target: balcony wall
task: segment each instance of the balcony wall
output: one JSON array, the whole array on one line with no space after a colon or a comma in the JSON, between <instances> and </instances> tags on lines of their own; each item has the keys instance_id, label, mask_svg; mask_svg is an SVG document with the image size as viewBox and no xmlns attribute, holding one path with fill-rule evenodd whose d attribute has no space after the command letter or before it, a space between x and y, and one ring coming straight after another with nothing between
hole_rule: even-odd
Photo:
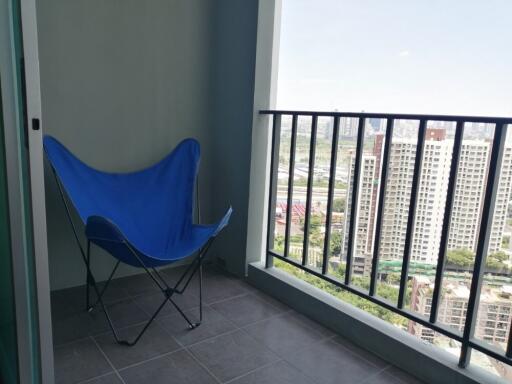
<instances>
[{"instance_id":1,"label":"balcony wall","mask_svg":"<svg viewBox=\"0 0 512 384\"><path fill-rule=\"evenodd\" d=\"M214 195L223 202L228 201L232 204L235 211L230 225L219 239L215 250L218 256L224 259L229 270L239 275L245 274L246 262L246 254L247 220L249 200L249 192L251 140L253 118L257 23L258 19L258 1L223 0L215 2L214 47L215 64L212 76L212 101L214 109L213 117L214 135L212 139L214 150L214 162L215 166L213 184ZM212 204L218 217L225 209L225 205Z\"/></svg>"},{"instance_id":2,"label":"balcony wall","mask_svg":"<svg viewBox=\"0 0 512 384\"><path fill-rule=\"evenodd\" d=\"M257 1L243 2L224 0L213 2L205 0L153 1L48 0L38 2L38 20L44 132L58 138L84 161L97 168L110 171L129 171L149 165L164 156L183 138L194 137L202 143L202 162L200 175L202 214L205 221L218 217L231 202L235 211L231 225L213 250L212 256L222 258L229 269L240 274L246 265L244 259L247 215L252 107L257 10ZM47 213L52 290L83 284L85 273L52 176L47 171ZM98 250L94 267L100 278L105 277L112 258ZM120 274L130 274L135 270L124 268Z\"/></svg>"}]
</instances>

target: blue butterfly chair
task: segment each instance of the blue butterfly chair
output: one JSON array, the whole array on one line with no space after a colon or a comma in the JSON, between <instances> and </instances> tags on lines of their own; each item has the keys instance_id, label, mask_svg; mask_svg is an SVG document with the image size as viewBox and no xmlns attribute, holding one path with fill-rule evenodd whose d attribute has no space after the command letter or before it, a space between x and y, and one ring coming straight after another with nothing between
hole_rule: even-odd
<instances>
[{"instance_id":1,"label":"blue butterfly chair","mask_svg":"<svg viewBox=\"0 0 512 384\"><path fill-rule=\"evenodd\" d=\"M200 146L196 140L188 139L183 141L166 157L155 165L140 171L129 173L107 173L91 168L77 158L53 137L44 136L44 149L54 174L76 240L87 268L87 310L91 310L100 303L117 343L134 346L167 302L172 303L192 329L200 325L202 318L202 261L213 240L228 223L232 211L230 207L221 220L213 225L193 224L193 198L200 156ZM121 262L144 269L163 293L163 301L133 341L120 340L102 299L103 295ZM106 283L100 292L90 268L91 242L109 252L117 261ZM173 300L172 295L184 293L196 271L199 275L199 321L193 324ZM196 256L173 286L168 285L156 268L184 259L192 255ZM64 191L72 203L85 227L87 243L85 252L79 239L76 227L72 219ZM97 298L95 305L90 305L89 287L94 288Z\"/></svg>"}]
</instances>

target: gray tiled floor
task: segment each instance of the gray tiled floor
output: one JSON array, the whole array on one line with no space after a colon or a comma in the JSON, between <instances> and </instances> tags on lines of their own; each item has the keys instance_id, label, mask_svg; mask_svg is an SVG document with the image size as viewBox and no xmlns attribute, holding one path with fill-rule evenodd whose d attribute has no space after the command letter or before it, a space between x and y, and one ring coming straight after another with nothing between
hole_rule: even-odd
<instances>
[{"instance_id":1,"label":"gray tiled floor","mask_svg":"<svg viewBox=\"0 0 512 384\"><path fill-rule=\"evenodd\" d=\"M277 301L256 290L244 282L210 269L205 273L203 325L194 330L189 330L184 320L169 303L135 347L121 346L115 343L102 312L96 309L91 313L84 312L84 287L52 292L52 310L54 321L56 383L124 384L147 383L154 384L167 383L300 384L354 383L381 384L420 384L417 380L373 355L347 341ZM144 275L113 280L106 298L114 322L119 328L121 337L133 337L160 303L159 294ZM198 290L195 283L184 296L176 300L192 319L197 319ZM176 270L169 270L164 273L172 280L178 275Z\"/></svg>"}]
</instances>

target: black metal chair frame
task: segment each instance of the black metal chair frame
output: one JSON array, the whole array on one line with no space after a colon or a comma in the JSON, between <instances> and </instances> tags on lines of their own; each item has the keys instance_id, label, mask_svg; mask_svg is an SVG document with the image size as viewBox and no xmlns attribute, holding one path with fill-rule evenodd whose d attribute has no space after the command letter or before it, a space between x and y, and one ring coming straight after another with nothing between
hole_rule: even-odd
<instances>
[{"instance_id":1,"label":"black metal chair frame","mask_svg":"<svg viewBox=\"0 0 512 384\"><path fill-rule=\"evenodd\" d=\"M202 268L204 258L215 237L210 238L206 244L201 248L194 259L187 267L185 271L174 285L170 286L155 267L147 267L133 248L127 241L123 242L140 264L140 265L160 290L165 298L135 338L131 341L120 339L103 300L103 296L118 268L120 260L117 261L101 291L99 289L90 267L91 253L91 240L87 238L87 244L85 252L79 238L76 226L72 218L70 209L60 180L54 168L50 165L57 184L60 196L64 204L66 214L70 224L83 261L87 269L86 276L86 310L91 312L99 303L104 313L107 321L117 343L128 346L134 346L139 340L163 308L167 302L171 303L188 324L190 329L194 329L201 324L203 316L202 302L203 272ZM183 294L196 273L199 275L199 322L192 322L172 298L174 294ZM200 216L199 203L199 192L198 183L196 183L196 209L198 221ZM96 294L96 302L91 305L90 300L90 288L91 286Z\"/></svg>"}]
</instances>

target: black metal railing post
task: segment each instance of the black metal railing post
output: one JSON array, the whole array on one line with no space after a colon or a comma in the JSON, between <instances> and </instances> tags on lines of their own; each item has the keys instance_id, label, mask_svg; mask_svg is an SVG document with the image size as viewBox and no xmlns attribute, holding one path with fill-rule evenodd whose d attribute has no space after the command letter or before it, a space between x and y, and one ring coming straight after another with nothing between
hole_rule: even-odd
<instances>
[{"instance_id":1,"label":"black metal railing post","mask_svg":"<svg viewBox=\"0 0 512 384\"><path fill-rule=\"evenodd\" d=\"M274 245L275 220L276 204L277 198L278 176L280 146L281 126L281 115L275 114L272 119L272 125L271 130L272 140L270 156L270 166L269 189L267 228L267 249L273 249ZM266 268L273 267L273 259L267 251L266 260Z\"/></svg>"},{"instance_id":2,"label":"black metal railing post","mask_svg":"<svg viewBox=\"0 0 512 384\"><path fill-rule=\"evenodd\" d=\"M443 277L446 260L451 219L454 199L457 182L458 170L460 156L462 149L462 141L464 133L464 122L460 120L456 123L454 142L451 161L449 178L443 220L437 265L436 270L436 274L430 316L430 323L436 323L441 298Z\"/></svg>"},{"instance_id":3,"label":"black metal railing post","mask_svg":"<svg viewBox=\"0 0 512 384\"><path fill-rule=\"evenodd\" d=\"M479 303L485 268L485 264L491 235L496 197L499 188L500 174L504 151L507 131L505 124L496 124L493 141L486 186L482 216L476 250L475 261L471 284L462 342L459 366L466 367L471 359L471 349L469 343L474 335L477 320Z\"/></svg>"},{"instance_id":4,"label":"black metal railing post","mask_svg":"<svg viewBox=\"0 0 512 384\"><path fill-rule=\"evenodd\" d=\"M347 255L345 275L345 284L349 286L351 279L353 259L357 249L357 237L358 215L358 205L360 188L359 188L362 163L363 158L365 127L366 120L363 116L359 118L357 139L354 170L354 175L352 185L350 217L349 235L347 249ZM349 174L351 171L349 168Z\"/></svg>"},{"instance_id":5,"label":"black metal railing post","mask_svg":"<svg viewBox=\"0 0 512 384\"><path fill-rule=\"evenodd\" d=\"M419 186L421 175L421 169L423 158L427 120L421 118L419 126L416 150L412 184L411 190L407 226L404 248L404 254L403 258L399 292L397 305L400 310L404 307L405 299L407 292L407 287L409 267L413 247L414 233L414 229L416 214L416 208L419 192Z\"/></svg>"},{"instance_id":6,"label":"black metal railing post","mask_svg":"<svg viewBox=\"0 0 512 384\"><path fill-rule=\"evenodd\" d=\"M380 244L381 230L384 217L384 207L387 179L387 175L389 167L389 161L391 150L394 125L394 119L388 119L386 125L386 129L383 152L381 177L379 191L379 198L377 206L377 214L375 227L375 231L373 252L371 276L369 292L369 296L374 296L377 289L377 281L379 260Z\"/></svg>"},{"instance_id":7,"label":"black metal railing post","mask_svg":"<svg viewBox=\"0 0 512 384\"><path fill-rule=\"evenodd\" d=\"M313 188L314 172L316 149L317 127L318 118L315 114L312 118L311 127L311 131L309 157L308 176L306 198L304 229L303 250L302 261L302 265L307 265L308 261L309 253L309 242L311 219L311 215L312 193Z\"/></svg>"},{"instance_id":8,"label":"black metal railing post","mask_svg":"<svg viewBox=\"0 0 512 384\"><path fill-rule=\"evenodd\" d=\"M290 154L287 197L286 216L285 235L284 256L288 258L289 254L290 236L292 217L293 191L294 180L295 158L296 147L297 131L297 125L298 115L293 113L292 118L292 126L291 137Z\"/></svg>"},{"instance_id":9,"label":"black metal railing post","mask_svg":"<svg viewBox=\"0 0 512 384\"><path fill-rule=\"evenodd\" d=\"M510 319L509 328L509 333L507 342L506 357L510 359L511 357L512 359L512 318Z\"/></svg>"},{"instance_id":10,"label":"black metal railing post","mask_svg":"<svg viewBox=\"0 0 512 384\"><path fill-rule=\"evenodd\" d=\"M336 181L336 173L337 159L339 136L340 117L333 117L333 131L330 160L329 179L327 203L324 244L322 267L322 274L326 274L328 270L328 261L330 254L330 246L331 232L332 218L333 204Z\"/></svg>"}]
</instances>

